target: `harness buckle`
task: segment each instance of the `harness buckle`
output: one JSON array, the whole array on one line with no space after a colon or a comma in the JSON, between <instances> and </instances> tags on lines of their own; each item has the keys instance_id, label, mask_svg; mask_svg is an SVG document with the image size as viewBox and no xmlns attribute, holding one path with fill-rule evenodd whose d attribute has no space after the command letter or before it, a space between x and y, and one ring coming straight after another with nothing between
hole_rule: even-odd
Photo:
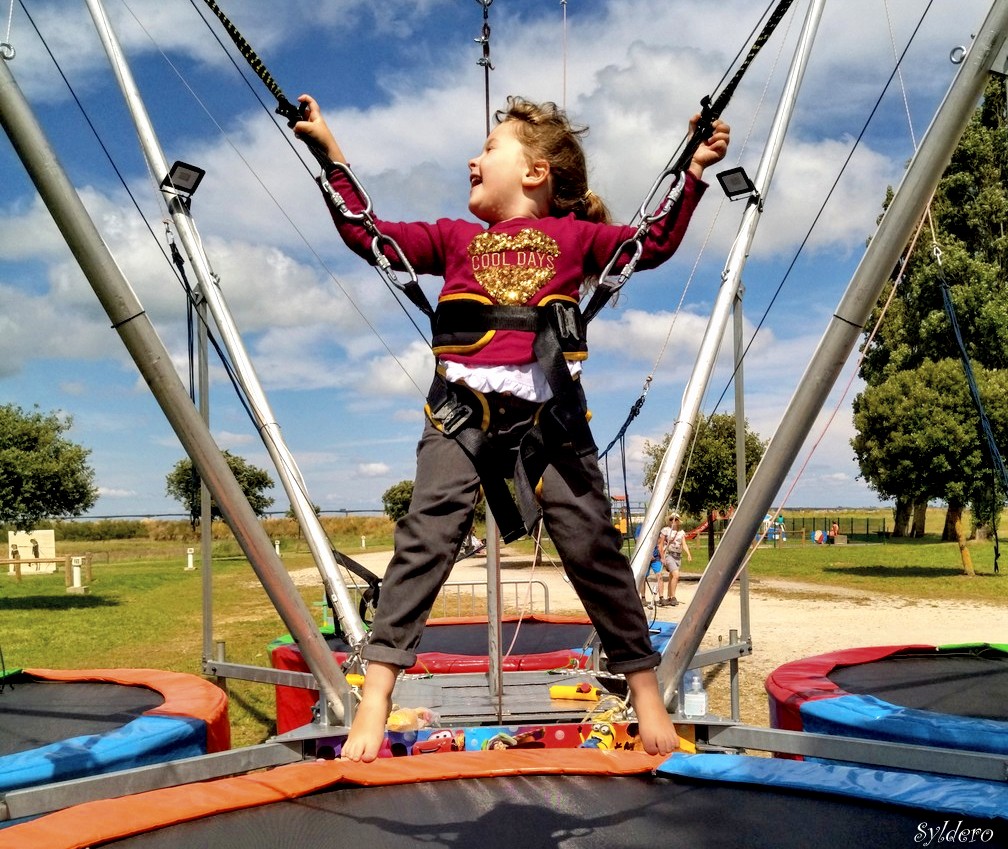
<instances>
[{"instance_id":1,"label":"harness buckle","mask_svg":"<svg viewBox=\"0 0 1008 849\"><path fill-rule=\"evenodd\" d=\"M431 418L439 424L445 435L452 436L465 426L472 416L474 411L471 407L453 398L448 398L435 409L431 409Z\"/></svg>"}]
</instances>

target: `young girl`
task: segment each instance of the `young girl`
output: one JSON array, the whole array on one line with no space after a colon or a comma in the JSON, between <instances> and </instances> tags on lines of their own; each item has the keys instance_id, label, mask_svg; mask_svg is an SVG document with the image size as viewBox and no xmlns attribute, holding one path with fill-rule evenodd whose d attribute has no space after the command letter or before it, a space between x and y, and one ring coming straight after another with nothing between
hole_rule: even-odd
<instances>
[{"instance_id":1,"label":"young girl","mask_svg":"<svg viewBox=\"0 0 1008 849\"><path fill-rule=\"evenodd\" d=\"M415 663L415 651L432 606L467 533L480 492L480 471L515 468L514 455L544 457L531 481L546 530L600 638L610 672L625 675L643 746L650 754L669 754L679 742L654 673L661 656L652 649L634 579L613 526L577 376L587 352L576 321L564 317L549 339L565 343L562 355L554 349L553 368L541 344L542 334L504 322L472 328L460 327L460 318L497 305L576 310L583 281L598 276L635 228L610 224L604 203L589 190L580 134L557 106L510 98L478 156L469 161L469 211L482 222L442 219L434 223L375 222L380 232L396 242L416 271L445 277L434 322L438 396L473 414L473 425L457 431L433 401L417 451L417 470L409 513L397 524L394 555L386 572L370 640L360 652L367 663L365 689L341 757L368 762L378 757L397 673ZM705 167L725 157L729 127L718 120L708 140L694 154L680 198L671 212L650 227L637 268L655 267L669 257L678 246L705 185L700 180ZM347 162L315 101L305 94L306 116L293 130L334 162ZM349 247L371 262L371 234L358 222L333 214L339 233ZM354 213L365 206L342 170L332 168L328 182ZM488 497L494 482L484 473Z\"/></svg>"},{"instance_id":2,"label":"young girl","mask_svg":"<svg viewBox=\"0 0 1008 849\"><path fill-rule=\"evenodd\" d=\"M658 598L656 602L657 606L679 606L676 594L681 566L682 553L686 554L691 563L692 557L687 542L685 532L681 529L679 513L672 512L666 516L666 525L660 530L658 545L662 567L658 580ZM662 591L663 585L665 589L664 597Z\"/></svg>"}]
</instances>

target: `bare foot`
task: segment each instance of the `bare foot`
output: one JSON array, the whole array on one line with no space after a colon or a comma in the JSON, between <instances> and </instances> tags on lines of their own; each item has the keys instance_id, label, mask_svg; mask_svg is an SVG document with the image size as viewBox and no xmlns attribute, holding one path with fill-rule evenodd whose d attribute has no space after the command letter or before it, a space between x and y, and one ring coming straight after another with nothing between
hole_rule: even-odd
<instances>
[{"instance_id":1,"label":"bare foot","mask_svg":"<svg viewBox=\"0 0 1008 849\"><path fill-rule=\"evenodd\" d=\"M658 754L669 755L679 747L679 737L659 691L656 674L650 669L626 674L626 678L630 691L631 701L638 719L639 736L646 752L652 755Z\"/></svg>"},{"instance_id":2,"label":"bare foot","mask_svg":"<svg viewBox=\"0 0 1008 849\"><path fill-rule=\"evenodd\" d=\"M375 761L384 739L386 722L391 708L390 699L370 698L365 694L355 713L348 737L341 750L341 758L353 761L370 762Z\"/></svg>"},{"instance_id":3,"label":"bare foot","mask_svg":"<svg viewBox=\"0 0 1008 849\"><path fill-rule=\"evenodd\" d=\"M399 669L381 663L371 662L365 678L364 693L353 719L348 737L342 748L341 758L368 763L375 760L384 740L386 724L391 708L391 696Z\"/></svg>"}]
</instances>

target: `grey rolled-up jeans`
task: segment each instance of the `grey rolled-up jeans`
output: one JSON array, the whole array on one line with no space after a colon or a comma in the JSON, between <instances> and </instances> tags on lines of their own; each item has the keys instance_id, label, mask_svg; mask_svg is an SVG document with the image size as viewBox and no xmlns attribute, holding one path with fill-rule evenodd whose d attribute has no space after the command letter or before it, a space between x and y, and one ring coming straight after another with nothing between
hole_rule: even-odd
<instances>
[{"instance_id":1,"label":"grey rolled-up jeans","mask_svg":"<svg viewBox=\"0 0 1008 849\"><path fill-rule=\"evenodd\" d=\"M362 658L407 668L416 663L416 649L438 592L448 578L461 545L469 531L481 484L471 461L455 440L441 433L428 420L417 449L417 470L409 512L395 527L395 553L384 576L370 641L362 650ZM657 666L661 656L652 649L646 620L628 562L621 550L621 536L613 525L596 452L579 458L574 451L557 447L544 474L539 495L546 530L574 587L599 635L611 672L623 674ZM538 405L491 393L486 396L491 408L490 440L517 445L516 436L530 424Z\"/></svg>"}]
</instances>

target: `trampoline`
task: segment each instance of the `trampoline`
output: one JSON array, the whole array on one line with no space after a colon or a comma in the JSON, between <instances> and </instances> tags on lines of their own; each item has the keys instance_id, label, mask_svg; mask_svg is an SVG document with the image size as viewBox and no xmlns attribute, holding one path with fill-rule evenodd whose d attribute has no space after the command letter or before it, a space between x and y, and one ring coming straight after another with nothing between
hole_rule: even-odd
<instances>
[{"instance_id":1,"label":"trampoline","mask_svg":"<svg viewBox=\"0 0 1008 849\"><path fill-rule=\"evenodd\" d=\"M771 724L777 728L1003 754L1008 754L1008 646L983 643L935 647L922 645L857 648L815 656L783 665L767 677Z\"/></svg>"},{"instance_id":2,"label":"trampoline","mask_svg":"<svg viewBox=\"0 0 1008 849\"><path fill-rule=\"evenodd\" d=\"M511 616L503 618L501 644L506 654L502 659L502 671L509 672L585 668L591 659L591 650L587 645L594 632L587 617L570 617L535 614L523 617ZM487 617L459 617L428 620L418 647L418 662L406 674L448 674L485 673L489 667ZM282 734L307 724L312 721L312 709L317 700L317 691L278 685L276 689L277 732ZM308 668L298 648L288 635L274 641L269 647L272 666L276 669L307 672ZM663 650L675 628L675 623L655 622L651 627L652 644L657 652ZM345 663L351 648L344 639L331 631L323 634L338 663Z\"/></svg>"},{"instance_id":3,"label":"trampoline","mask_svg":"<svg viewBox=\"0 0 1008 849\"><path fill-rule=\"evenodd\" d=\"M210 682L193 675L148 669L71 670L25 669L0 677L0 793L18 789L225 750L231 746L226 694Z\"/></svg>"},{"instance_id":4,"label":"trampoline","mask_svg":"<svg viewBox=\"0 0 1008 849\"><path fill-rule=\"evenodd\" d=\"M836 769L824 765L727 755L676 756L666 761L639 752L613 753L576 749L564 751L465 752L379 761L368 765L329 761L301 762L250 775L176 787L72 807L11 828L7 834L19 849L74 849L103 846L131 849L175 849L180 846L212 846L216 849L358 846L380 849L416 846L554 849L561 847L704 849L803 849L815 845L857 846L863 848L921 845L920 834L935 839L951 833L976 835L975 844L1005 845L1008 822L993 811L1006 809L1003 785L963 787L956 783L932 786L927 801L953 800L937 810L919 806L922 798L907 788L905 774L846 768L845 786L867 781L868 795L824 789L814 780ZM767 780L774 773L785 773L781 782ZM732 780L716 777L725 770Z\"/></svg>"}]
</instances>

